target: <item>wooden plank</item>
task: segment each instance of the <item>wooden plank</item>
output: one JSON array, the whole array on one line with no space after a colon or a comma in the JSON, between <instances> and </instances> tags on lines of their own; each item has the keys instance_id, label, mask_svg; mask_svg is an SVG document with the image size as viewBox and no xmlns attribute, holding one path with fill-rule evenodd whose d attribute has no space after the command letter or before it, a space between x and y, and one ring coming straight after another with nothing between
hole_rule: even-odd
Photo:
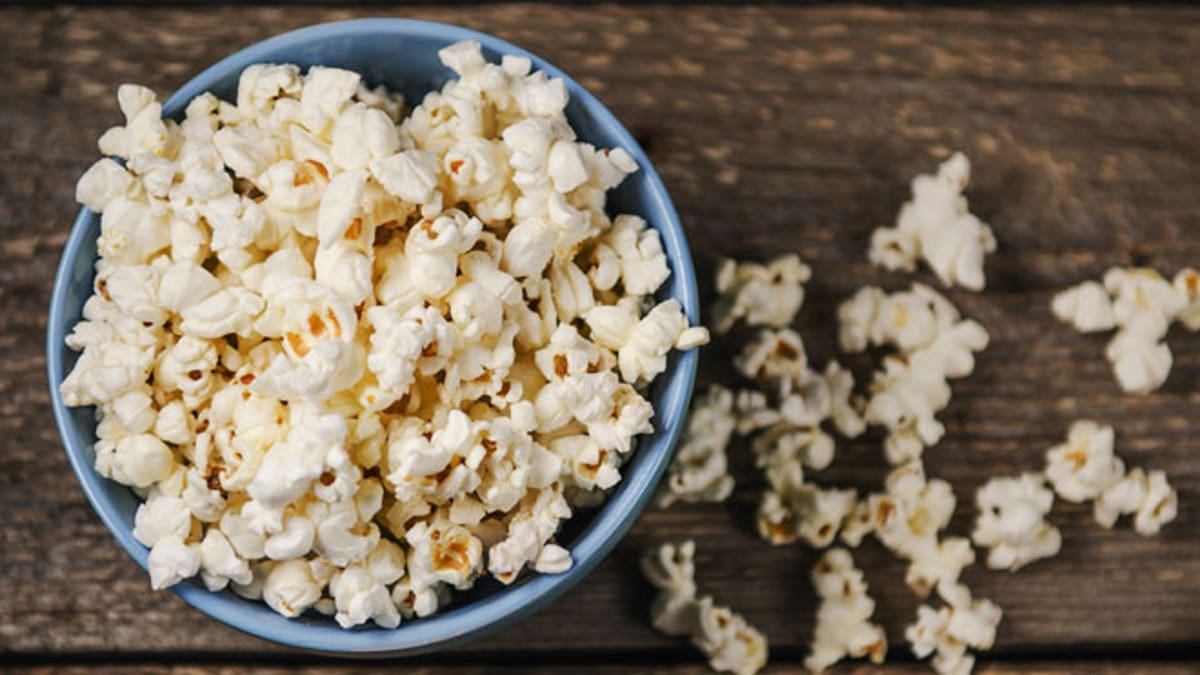
<instances>
[{"instance_id":1,"label":"wooden plank","mask_svg":"<svg viewBox=\"0 0 1200 675\"><path fill-rule=\"evenodd\" d=\"M197 665L114 665L93 664L85 666L38 666L15 668L9 671L15 675L281 675L285 673L303 675L353 675L377 670L375 666L359 665L327 666L293 668L234 665L211 666ZM974 671L980 675L1191 675L1196 672L1196 664L1183 662L1147 662L1113 663L1078 661L1035 661L1007 664L984 663ZM514 675L533 672L554 673L558 675L613 675L630 672L628 665L604 665L570 666L543 664L499 667L492 665L433 667L406 667L405 672L414 675ZM926 666L908 663L879 666L846 664L826 671L833 675L912 675L929 672ZM713 672L702 664L640 666L634 671L642 675L700 675ZM763 672L769 675L800 675L809 672L796 665L771 665Z\"/></svg>"},{"instance_id":2,"label":"wooden plank","mask_svg":"<svg viewBox=\"0 0 1200 675\"><path fill-rule=\"evenodd\" d=\"M1091 416L1115 424L1121 453L1130 463L1167 469L1181 494L1181 515L1160 538L1142 539L1124 527L1105 533L1082 508L1058 506L1052 517L1064 533L1064 553L1012 576L974 569L967 575L975 590L1005 607L999 654L1194 647L1200 632L1200 463L1194 411L1200 374L1200 338L1183 332L1170 336L1176 367L1165 389L1143 400L1120 396L1102 359L1103 338L1077 336L1051 319L1047 306L1052 291L1118 264L1143 261L1167 271L1200 262L1200 212L1195 208L1200 112L1200 13L1194 9L1029 9L1005 13L950 9L900 11L854 8L558 8L508 5L471 8L415 8L369 12L455 22L497 34L545 56L597 93L644 142L684 217L706 289L717 252L756 258L798 250L817 274L799 324L818 363L832 355L833 305L863 283L905 284L904 276L884 274L864 263L870 229L893 218L911 177L957 147L976 160L972 207L994 225L1002 250L987 263L992 289L983 295L951 294L964 311L984 322L994 339L972 379L956 383L944 442L929 452L931 473L951 479L965 504L951 530L970 531L970 493L990 475L1038 468L1041 454L1076 417ZM95 156L94 139L118 118L112 92L121 81L141 81L165 93L231 49L288 29L361 13L331 9L215 7L202 13L163 9L0 10L0 92L6 99L0 160L0 342L7 357L0 365L0 564L10 589L0 607L0 649L10 653L221 653L229 658L280 650L199 616L172 595L150 592L143 572L117 548L75 487L49 416L42 344L45 308L55 264L71 220L74 179ZM647 589L635 570L641 546L672 536L698 539L701 589L735 606L766 631L780 653L801 654L811 632L813 599L806 575L815 554L800 547L770 548L753 536L751 521L760 483L741 447L733 448L739 487L730 503L648 512L605 565L559 602L516 627L467 649L477 655L562 650L649 650L677 654L681 643L652 633L645 622ZM858 554L894 644L917 604L900 582L901 566L875 545ZM883 475L876 438L844 444L838 463L819 479L871 490ZM705 352L703 379L731 381L731 341Z\"/></svg>"}]
</instances>

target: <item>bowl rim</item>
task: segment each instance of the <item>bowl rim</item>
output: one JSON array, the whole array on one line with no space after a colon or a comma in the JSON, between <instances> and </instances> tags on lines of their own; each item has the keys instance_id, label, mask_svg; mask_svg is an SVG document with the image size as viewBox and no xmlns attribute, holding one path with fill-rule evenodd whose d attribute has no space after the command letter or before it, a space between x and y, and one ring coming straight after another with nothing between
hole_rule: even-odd
<instances>
[{"instance_id":1,"label":"bowl rim","mask_svg":"<svg viewBox=\"0 0 1200 675\"><path fill-rule=\"evenodd\" d=\"M250 635L307 651L352 656L413 655L460 645L519 622L561 596L595 568L609 554L644 509L673 452L691 396L698 360L697 349L674 355L662 408L655 413L658 420L674 420L654 432L654 453L622 480L622 487L609 497L571 547L575 565L560 575L535 574L520 583L451 610L390 629L375 628L351 630L290 620L283 623L257 621L257 613L231 603L229 593L211 592L199 585L180 582L170 589L190 605L213 618ZM680 219L662 182L640 145L607 107L573 79L546 60L500 38L452 24L401 18L369 18L316 24L277 35L234 52L192 77L164 102L164 111L179 109L230 72L261 61L270 50L304 45L310 40L383 32L449 41L474 40L493 52L529 57L537 70L565 81L570 97L582 106L597 125L611 135L633 156L647 183L646 197L666 218L657 228L677 279L675 295L692 324L698 321L698 293L692 260ZM108 481L95 472L86 455L85 443L75 433L58 386L65 376L62 349L67 331L67 318L63 316L72 268L85 242L89 223L96 214L83 207L72 226L55 275L47 326L47 373L55 422L72 468L90 504L120 545L145 569L147 565L148 550L136 540L105 493Z\"/></svg>"}]
</instances>

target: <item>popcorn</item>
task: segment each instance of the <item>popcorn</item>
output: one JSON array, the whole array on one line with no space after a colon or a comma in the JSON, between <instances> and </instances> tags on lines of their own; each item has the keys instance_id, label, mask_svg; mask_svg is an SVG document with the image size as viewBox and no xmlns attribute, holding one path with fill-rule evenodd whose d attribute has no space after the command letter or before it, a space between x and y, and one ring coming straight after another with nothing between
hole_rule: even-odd
<instances>
[{"instance_id":1,"label":"popcorn","mask_svg":"<svg viewBox=\"0 0 1200 675\"><path fill-rule=\"evenodd\" d=\"M1178 497L1169 485L1164 471L1152 471L1148 474L1140 468L1133 468L1122 479L1111 485L1097 497L1094 503L1095 519L1106 529L1111 528L1121 515L1136 514L1134 522L1136 531L1145 536L1157 535L1162 525L1176 518Z\"/></svg>"},{"instance_id":2,"label":"popcorn","mask_svg":"<svg viewBox=\"0 0 1200 675\"><path fill-rule=\"evenodd\" d=\"M1117 332L1106 347L1105 355L1122 390L1131 393L1143 395L1156 390L1167 380L1173 361L1172 354L1163 339L1173 321L1179 320L1193 331L1198 324L1195 298L1200 287L1200 277L1191 269L1181 269L1172 283L1151 268L1111 268L1104 274L1103 283L1087 281L1058 293L1051 304L1056 317L1084 333L1116 328Z\"/></svg>"},{"instance_id":3,"label":"popcorn","mask_svg":"<svg viewBox=\"0 0 1200 675\"><path fill-rule=\"evenodd\" d=\"M1110 330L1116 326L1112 303L1103 285L1095 281L1087 281L1056 294L1052 301L1052 311L1059 320L1071 324L1077 331L1086 333Z\"/></svg>"},{"instance_id":4,"label":"popcorn","mask_svg":"<svg viewBox=\"0 0 1200 675\"><path fill-rule=\"evenodd\" d=\"M867 587L861 571L856 568L849 552L841 548L825 551L812 570L812 582L821 601L816 614L816 626L810 654L803 663L810 672L821 672L847 657L854 658L868 656L873 664L882 664L887 648L886 635L880 626L869 621L876 604L867 594Z\"/></svg>"},{"instance_id":5,"label":"popcorn","mask_svg":"<svg viewBox=\"0 0 1200 675\"><path fill-rule=\"evenodd\" d=\"M979 650L990 649L994 643L996 629L1002 617L1002 610L988 599L973 599L966 585L944 582L938 585L938 593L946 605L936 610L926 604L919 607L917 621L906 629L905 636L918 660L934 654L931 665L939 675L966 675L973 669L975 658L967 652L968 648Z\"/></svg>"},{"instance_id":6,"label":"popcorn","mask_svg":"<svg viewBox=\"0 0 1200 675\"><path fill-rule=\"evenodd\" d=\"M176 537L182 540L189 536L192 525L192 518L186 504L180 498L152 489L144 502L140 504L135 514L133 536L146 547L152 547L160 541L168 537Z\"/></svg>"},{"instance_id":7,"label":"popcorn","mask_svg":"<svg viewBox=\"0 0 1200 675\"><path fill-rule=\"evenodd\" d=\"M239 557L225 535L217 528L209 527L200 545L200 573L207 588L215 592L223 589L230 583L245 585L251 583L253 576L249 564Z\"/></svg>"},{"instance_id":8,"label":"popcorn","mask_svg":"<svg viewBox=\"0 0 1200 675\"><path fill-rule=\"evenodd\" d=\"M713 325L718 334L724 334L740 319L753 326L762 325L780 328L790 324L803 304L804 296L803 283L811 278L811 269L795 255L787 255L766 264L737 262L729 259L722 260L717 268L716 287L720 297L714 309Z\"/></svg>"},{"instance_id":9,"label":"popcorn","mask_svg":"<svg viewBox=\"0 0 1200 675\"><path fill-rule=\"evenodd\" d=\"M286 617L297 617L319 600L322 592L322 584L318 583L308 562L302 559L294 559L274 564L266 576L262 586L262 599L270 608Z\"/></svg>"},{"instance_id":10,"label":"popcorn","mask_svg":"<svg viewBox=\"0 0 1200 675\"><path fill-rule=\"evenodd\" d=\"M1079 420L1072 424L1066 442L1049 449L1046 454L1046 473L1058 495L1071 502L1094 500L1094 518L1106 529L1111 528L1122 515L1136 514L1134 522L1136 532L1145 536L1157 534L1162 526L1176 518L1178 496L1170 486L1163 471L1146 471L1135 467L1126 473L1124 461L1114 455L1114 433L1112 428L1089 420Z\"/></svg>"},{"instance_id":11,"label":"popcorn","mask_svg":"<svg viewBox=\"0 0 1200 675\"><path fill-rule=\"evenodd\" d=\"M142 433L121 438L115 442L104 439L97 443L95 465L96 471L103 476L132 487L146 488L170 476L176 466L176 459L169 449L161 440L150 434Z\"/></svg>"},{"instance_id":12,"label":"popcorn","mask_svg":"<svg viewBox=\"0 0 1200 675\"><path fill-rule=\"evenodd\" d=\"M914 283L910 291L887 294L876 288L863 288L839 307L839 341L843 349L850 352L864 351L868 346L893 346L900 354L885 356L882 370L876 372L863 417L867 423L884 427L889 431L884 446L888 461L895 465L920 458L924 448L937 443L945 430L935 416L949 404L951 392L947 379L968 376L975 368L974 354L986 348L989 338L982 326L970 319L962 319L956 308L945 298L927 286Z\"/></svg>"},{"instance_id":13,"label":"popcorn","mask_svg":"<svg viewBox=\"0 0 1200 675\"><path fill-rule=\"evenodd\" d=\"M869 257L871 262L890 270L914 271L918 257L922 259L945 286L960 285L969 290L978 291L985 287L983 266L986 255L995 252L997 244L991 229L970 211L962 193L969 180L969 162L963 153L957 153L939 166L937 175L919 175L912 182L913 198L902 206L894 228L877 228L872 235Z\"/></svg>"},{"instance_id":14,"label":"popcorn","mask_svg":"<svg viewBox=\"0 0 1200 675\"><path fill-rule=\"evenodd\" d=\"M641 568L648 581L659 590L651 606L652 622L655 628L668 635L678 636L689 635L693 644L709 658L709 664L714 670L749 675L765 667L768 656L768 646L765 636L747 623L745 619L728 608L715 606L709 596L697 599L694 578L694 542L689 540L678 544L667 543L648 549L641 558Z\"/></svg>"},{"instance_id":15,"label":"popcorn","mask_svg":"<svg viewBox=\"0 0 1200 675\"><path fill-rule=\"evenodd\" d=\"M103 212L117 196L128 195L134 184L134 179L125 168L110 158L103 158L91 166L79 180L76 190L76 201L96 212Z\"/></svg>"},{"instance_id":16,"label":"popcorn","mask_svg":"<svg viewBox=\"0 0 1200 675\"><path fill-rule=\"evenodd\" d=\"M199 545L185 543L184 539L176 535L168 535L158 540L151 548L148 559L148 566L151 578L151 587L155 590L165 589L197 574L201 564L201 550Z\"/></svg>"},{"instance_id":17,"label":"popcorn","mask_svg":"<svg viewBox=\"0 0 1200 675\"><path fill-rule=\"evenodd\" d=\"M1049 449L1046 454L1046 475L1058 495L1069 502L1077 503L1096 498L1124 475L1124 463L1114 455L1114 429L1089 420L1081 420L1072 424L1066 442Z\"/></svg>"},{"instance_id":18,"label":"popcorn","mask_svg":"<svg viewBox=\"0 0 1200 675\"><path fill-rule=\"evenodd\" d=\"M950 484L943 480L927 480L922 464L916 461L896 467L887 477L884 492L870 495L867 499L870 520L869 529L885 547L910 562L905 581L918 595L925 596L940 582L955 583L962 569L973 563L974 553L968 540L956 538L939 539L938 533L947 526L956 506L956 500ZM860 540L867 525L859 524L843 536L852 543Z\"/></svg>"},{"instance_id":19,"label":"popcorn","mask_svg":"<svg viewBox=\"0 0 1200 675\"><path fill-rule=\"evenodd\" d=\"M1057 528L1045 522L1044 518L1053 504L1054 492L1045 487L1045 477L1039 474L1027 473L1015 478L992 478L975 493L978 513L971 537L975 544L989 549L987 564L990 568L1014 571L1035 560L1053 556L1061 549L1061 536Z\"/></svg>"},{"instance_id":20,"label":"popcorn","mask_svg":"<svg viewBox=\"0 0 1200 675\"><path fill-rule=\"evenodd\" d=\"M101 138L102 159L81 176L76 196L101 219L94 291L66 344L82 353L60 387L66 404L97 406L96 470L146 497L135 518L135 535L152 550L152 582L158 588L198 574L211 590L227 587L293 618L312 608L348 627L368 622L393 628L404 617L429 615L486 573L512 584L524 568L555 575L571 568L572 552L554 537L574 506L599 504L617 481L639 435L653 432L654 409L644 392L667 367L669 351L706 344L708 330L690 326L678 301L652 299L670 274L661 238L641 217L606 212L606 193L638 168L627 152L580 143L566 118L567 88L517 56L487 64L479 45L467 41L439 53L458 75L401 119L402 101L381 88L368 90L357 73L334 68L255 63L239 79L235 104L205 93L187 104L183 122L165 121L152 91L125 85L117 94L126 123ZM742 638L716 632L711 649L737 661Z\"/></svg>"},{"instance_id":21,"label":"popcorn","mask_svg":"<svg viewBox=\"0 0 1200 675\"><path fill-rule=\"evenodd\" d=\"M723 502L732 492L734 481L728 472L726 449L736 425L732 412L733 394L727 389L714 384L704 395L693 400L687 423L657 500L659 508L666 508L676 501L691 502Z\"/></svg>"}]
</instances>

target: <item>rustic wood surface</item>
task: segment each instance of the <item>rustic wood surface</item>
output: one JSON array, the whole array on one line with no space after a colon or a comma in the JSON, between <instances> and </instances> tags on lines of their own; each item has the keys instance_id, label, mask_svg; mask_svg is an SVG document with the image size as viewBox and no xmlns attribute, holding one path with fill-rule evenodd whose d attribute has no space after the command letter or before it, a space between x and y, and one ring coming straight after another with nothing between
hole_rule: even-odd
<instances>
[{"instance_id":1,"label":"rustic wood surface","mask_svg":"<svg viewBox=\"0 0 1200 675\"><path fill-rule=\"evenodd\" d=\"M757 258L797 250L816 272L799 325L819 363L832 354L833 306L863 283L902 287L908 279L867 266L864 253L871 228L891 222L913 176L959 147L973 158L972 209L993 224L1001 250L988 261L988 292L950 294L962 310L985 325L993 338L973 377L955 383L945 440L926 454L930 473L952 480L963 505L951 531L969 532L973 490L991 475L1039 468L1043 451L1078 417L1095 417L1117 427L1119 452L1130 464L1165 468L1180 492L1180 517L1159 537L1143 539L1126 526L1101 531L1084 507L1057 505L1050 519L1063 530L1063 553L1012 575L973 568L966 577L978 594L1001 604L1006 614L985 672L1197 672L1200 646L1200 335L1171 333L1176 368L1162 391L1142 399L1120 395L1101 356L1105 337L1077 335L1050 317L1050 294L1116 264L1145 263L1172 274L1180 265L1200 265L1200 88L1200 10L1192 9L1058 8L995 13L962 9L551 7L501 6L370 10L369 15L413 16L464 24L516 42L550 59L600 96L637 135L662 174L686 225L706 290L717 253ZM0 255L0 569L7 586L0 600L0 659L21 672L46 672L56 664L75 663L79 672L192 673L191 665L308 665L314 661L207 620L170 594L150 592L145 574L114 542L89 507L68 468L49 414L43 339L52 274L75 211L72 185L96 154L94 140L118 118L113 92L121 82L142 82L165 94L225 53L287 29L357 14L327 8L216 8L204 9L1 9L0 19ZM526 658L557 672L604 672L687 663L679 672L703 672L690 648L653 632L646 621L648 589L635 572L639 548L668 537L696 538L701 588L737 608L769 635L780 673L802 660L812 627L813 596L807 577L814 554L800 546L773 548L756 539L751 522L760 482L740 446L732 448L740 486L728 504L649 510L610 559L559 602L498 636L418 662L468 674L500 667L527 673ZM901 634L917 603L900 581L902 566L872 542L858 552L900 663L887 672L921 672L906 655ZM843 444L838 460L818 480L872 490L884 474L877 436ZM731 381L732 340L704 352L703 380Z\"/></svg>"}]
</instances>

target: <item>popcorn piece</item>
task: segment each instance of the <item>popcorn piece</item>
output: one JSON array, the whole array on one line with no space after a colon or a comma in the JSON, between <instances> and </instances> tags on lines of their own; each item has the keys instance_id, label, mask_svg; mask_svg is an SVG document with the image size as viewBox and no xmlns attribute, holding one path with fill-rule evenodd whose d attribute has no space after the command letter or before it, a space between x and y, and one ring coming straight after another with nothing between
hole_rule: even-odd
<instances>
[{"instance_id":1,"label":"popcorn piece","mask_svg":"<svg viewBox=\"0 0 1200 675\"><path fill-rule=\"evenodd\" d=\"M678 544L666 543L647 550L640 561L644 575L659 591L651 607L652 622L655 628L668 635L690 635L693 644L709 658L710 667L717 671L751 675L766 666L768 655L768 646L765 636L728 608L715 606L711 598L706 596L697 600L694 578L694 542L686 541Z\"/></svg>"},{"instance_id":2,"label":"popcorn piece","mask_svg":"<svg viewBox=\"0 0 1200 675\"><path fill-rule=\"evenodd\" d=\"M870 530L883 545L901 557L910 561L905 581L918 595L925 596L941 582L955 583L962 569L974 562L974 553L968 540L955 538L939 539L938 533L948 524L957 503L950 484L943 480L927 480L922 465L914 461L898 467L889 474L885 483L885 493L869 495ZM862 526L852 536L861 536Z\"/></svg>"},{"instance_id":3,"label":"popcorn piece","mask_svg":"<svg viewBox=\"0 0 1200 675\"><path fill-rule=\"evenodd\" d=\"M734 481L728 472L726 449L736 425L732 412L733 394L727 389L714 384L704 395L693 402L687 423L657 501L660 508L666 508L676 501L689 502L723 502L732 492Z\"/></svg>"},{"instance_id":4,"label":"popcorn piece","mask_svg":"<svg viewBox=\"0 0 1200 675\"><path fill-rule=\"evenodd\" d=\"M641 568L648 581L660 591L651 606L652 625L659 631L671 636L686 635L691 631L695 618L695 607L696 587L694 579L695 569L694 557L696 544L689 540L677 544L667 543L648 549L641 558Z\"/></svg>"},{"instance_id":5,"label":"popcorn piece","mask_svg":"<svg viewBox=\"0 0 1200 675\"><path fill-rule=\"evenodd\" d=\"M1089 420L1081 420L1072 424L1066 442L1049 449L1046 454L1046 475L1058 495L1069 502L1077 503L1096 498L1120 479L1124 473L1124 463L1114 455L1114 429Z\"/></svg>"},{"instance_id":6,"label":"popcorn piece","mask_svg":"<svg viewBox=\"0 0 1200 675\"><path fill-rule=\"evenodd\" d=\"M860 658L866 656L875 664L882 664L887 648L886 635L880 626L869 621L876 604L867 594L867 587L861 571L856 568L849 552L841 548L834 548L824 552L812 570L812 582L821 601L816 614L816 625L810 653L803 664L810 672L821 672L845 658Z\"/></svg>"},{"instance_id":7,"label":"popcorn piece","mask_svg":"<svg viewBox=\"0 0 1200 675\"><path fill-rule=\"evenodd\" d=\"M219 591L226 587L230 582L243 585L251 583L253 576L249 564L238 556L226 536L217 528L209 527L200 545L200 573L207 588L211 591Z\"/></svg>"},{"instance_id":8,"label":"popcorn piece","mask_svg":"<svg viewBox=\"0 0 1200 675\"><path fill-rule=\"evenodd\" d=\"M720 298L715 306L713 324L718 334L724 334L739 320L744 320L748 325L757 326L785 327L792 322L804 301L804 284L811 276L811 269L795 255L788 255L765 264L745 262L741 263L728 259L722 260L717 269L716 285Z\"/></svg>"},{"instance_id":9,"label":"popcorn piece","mask_svg":"<svg viewBox=\"0 0 1200 675\"><path fill-rule=\"evenodd\" d=\"M294 559L275 564L266 576L262 586L262 600L275 611L287 617L298 617L321 598L322 586L315 578L308 562L302 559Z\"/></svg>"},{"instance_id":10,"label":"popcorn piece","mask_svg":"<svg viewBox=\"0 0 1200 675\"><path fill-rule=\"evenodd\" d=\"M185 543L184 539L176 535L169 535L159 539L150 550L148 563L151 579L151 587L155 590L165 589L197 574L200 570L201 558L201 550L199 545Z\"/></svg>"},{"instance_id":11,"label":"popcorn piece","mask_svg":"<svg viewBox=\"0 0 1200 675\"><path fill-rule=\"evenodd\" d=\"M975 659L967 649L983 650L990 649L994 643L996 629L1002 617L1002 610L988 599L974 599L965 585L945 582L938 585L938 593L946 605L937 610L927 605L919 606L917 621L906 629L906 638L911 644L914 655L919 659L935 654L931 662L933 669L941 675L967 675L973 668Z\"/></svg>"},{"instance_id":12,"label":"popcorn piece","mask_svg":"<svg viewBox=\"0 0 1200 675\"><path fill-rule=\"evenodd\" d=\"M1136 329L1122 329L1115 335L1106 348L1105 355L1112 365L1114 374L1122 390L1131 393L1145 395L1161 387L1168 377L1173 361L1172 355L1167 345L1162 342L1156 342L1146 334Z\"/></svg>"},{"instance_id":13,"label":"popcorn piece","mask_svg":"<svg viewBox=\"0 0 1200 675\"><path fill-rule=\"evenodd\" d=\"M1070 324L1077 330L1084 333L1106 331L1115 327L1115 318L1111 301L1103 285L1095 281L1087 281L1056 294L1052 301L1052 311L1059 320Z\"/></svg>"},{"instance_id":14,"label":"popcorn piece","mask_svg":"<svg viewBox=\"0 0 1200 675\"><path fill-rule=\"evenodd\" d=\"M1041 474L1026 473L1016 478L992 478L976 492L976 502L979 513L971 536L975 544L989 549L987 563L990 568L1014 571L1035 560L1056 555L1061 547L1061 536L1057 528L1045 522L1044 518L1053 504L1054 492L1044 487L1045 479Z\"/></svg>"},{"instance_id":15,"label":"popcorn piece","mask_svg":"<svg viewBox=\"0 0 1200 675\"><path fill-rule=\"evenodd\" d=\"M967 200L961 195L968 182L970 169L968 159L961 153L957 153L940 165L936 175L920 175L912 181L912 199L901 207L895 228L878 228L873 232L869 257L872 262L890 270L914 271L919 256L946 286L960 285L972 291L983 290L985 283L983 267L985 256L996 251L996 241L990 228L968 211Z\"/></svg>"},{"instance_id":16,"label":"popcorn piece","mask_svg":"<svg viewBox=\"0 0 1200 675\"><path fill-rule=\"evenodd\" d=\"M752 675L765 667L768 657L768 644L765 636L742 617L726 607L714 606L711 598L706 596L698 602L698 628L692 633L692 642L700 651L708 656L710 667L717 671L734 673L738 675Z\"/></svg>"},{"instance_id":17,"label":"popcorn piece","mask_svg":"<svg viewBox=\"0 0 1200 675\"><path fill-rule=\"evenodd\" d=\"M1170 350L1163 340L1172 322L1178 319L1191 329L1200 324L1196 320L1196 289L1200 288L1200 277L1191 269L1180 270L1172 284L1156 271L1148 268L1112 268L1104 275L1103 286L1094 281L1085 282L1057 294L1051 306L1056 315L1082 332L1090 332L1118 328L1117 332L1106 347L1105 355L1122 390L1133 394L1145 395L1161 387L1169 375L1173 360Z\"/></svg>"},{"instance_id":18,"label":"popcorn piece","mask_svg":"<svg viewBox=\"0 0 1200 675\"><path fill-rule=\"evenodd\" d=\"M1191 268L1184 268L1177 273L1173 280L1173 285L1177 293L1186 300L1186 304L1180 311L1177 318L1189 330L1194 332L1200 329L1200 273Z\"/></svg>"},{"instance_id":19,"label":"popcorn piece","mask_svg":"<svg viewBox=\"0 0 1200 675\"><path fill-rule=\"evenodd\" d=\"M1144 536L1150 536L1158 533L1163 525L1173 520L1177 516L1178 504L1177 493L1171 488L1163 471L1152 471L1148 474L1140 468L1133 468L1122 479L1111 485L1098 496L1094 503L1095 519L1106 529L1111 528L1121 515L1136 514L1134 522L1136 531Z\"/></svg>"},{"instance_id":20,"label":"popcorn piece","mask_svg":"<svg viewBox=\"0 0 1200 675\"><path fill-rule=\"evenodd\" d=\"M869 287L861 290L839 307L839 342L846 351L862 351L868 346L894 346L901 354L885 356L882 369L876 373L864 414L865 422L886 428L885 453L890 463L897 464L920 458L924 448L939 441L945 430L935 415L948 405L951 393L947 379L967 376L975 369L974 354L986 348L988 337L982 326L969 319L962 319L956 308L945 298L927 286L915 283L909 291L890 294Z\"/></svg>"}]
</instances>

